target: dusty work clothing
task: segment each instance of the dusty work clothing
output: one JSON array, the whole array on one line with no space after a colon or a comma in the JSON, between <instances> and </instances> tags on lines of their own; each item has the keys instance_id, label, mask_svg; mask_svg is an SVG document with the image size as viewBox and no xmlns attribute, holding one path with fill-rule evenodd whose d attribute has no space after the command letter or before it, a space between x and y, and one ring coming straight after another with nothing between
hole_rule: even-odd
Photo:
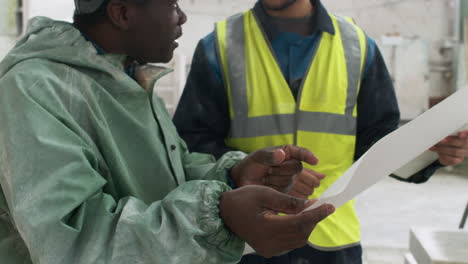
<instances>
[{"instance_id":1,"label":"dusty work clothing","mask_svg":"<svg viewBox=\"0 0 468 264\"><path fill-rule=\"evenodd\" d=\"M7 56L0 65L0 263L41 263L45 264L74 263L162 263L235 263L240 259L244 243L224 226L218 208L220 194L231 189L226 183L229 169L245 155L237 152L228 153L217 162L210 155L189 153L184 142L179 137L160 99L144 89L124 72L125 56L108 54L99 56L95 47L70 24L37 17L30 23L28 33ZM155 78L164 76L164 71Z\"/></svg>"},{"instance_id":2,"label":"dusty work clothing","mask_svg":"<svg viewBox=\"0 0 468 264\"><path fill-rule=\"evenodd\" d=\"M232 129L231 120L232 112L229 107L229 92L224 85L223 70L220 56L216 55L218 51L215 34L212 33L200 41L196 50L190 75L175 117L175 122L181 134L189 143L189 147L194 150L220 155L233 148L226 143ZM353 155L356 160L375 142L398 127L399 117L399 111L392 83L382 58L373 40L367 37L367 49L359 92L357 96L356 145ZM308 18L309 30L308 34L303 35L291 32L291 28L287 28L281 25L292 24L297 24L298 20L285 22L269 16L265 13L261 4L257 3L253 10L260 23L291 93L296 100L300 95L299 89L316 54L322 34L335 35L336 33L330 16L319 1L312 1L316 7L314 15ZM426 181L440 165L434 164L410 179L410 181L421 182ZM310 120L309 123L314 124L320 120ZM339 251L339 247L330 249ZM353 263L349 260L342 263ZM360 246L354 248L360 251ZM310 149L315 152L321 150ZM358 254L352 254L360 258Z\"/></svg>"}]
</instances>

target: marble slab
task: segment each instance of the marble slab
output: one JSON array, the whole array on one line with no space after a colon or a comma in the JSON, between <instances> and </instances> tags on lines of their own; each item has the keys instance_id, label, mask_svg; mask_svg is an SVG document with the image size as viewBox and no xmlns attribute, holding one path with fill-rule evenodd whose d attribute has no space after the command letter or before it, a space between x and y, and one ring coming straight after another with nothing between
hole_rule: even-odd
<instances>
[{"instance_id":1,"label":"marble slab","mask_svg":"<svg viewBox=\"0 0 468 264\"><path fill-rule=\"evenodd\" d=\"M417 263L422 264L468 264L468 231L460 230L440 230L429 228L413 228L410 232L410 251Z\"/></svg>"}]
</instances>

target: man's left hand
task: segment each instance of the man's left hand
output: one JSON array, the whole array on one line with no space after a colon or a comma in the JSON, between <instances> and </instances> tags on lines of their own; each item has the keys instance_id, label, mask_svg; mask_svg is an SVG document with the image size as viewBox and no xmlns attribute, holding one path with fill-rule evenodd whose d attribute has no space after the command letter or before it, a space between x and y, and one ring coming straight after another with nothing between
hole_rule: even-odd
<instances>
[{"instance_id":1,"label":"man's left hand","mask_svg":"<svg viewBox=\"0 0 468 264\"><path fill-rule=\"evenodd\" d=\"M307 149L291 145L279 147L272 147L259 150L250 154L231 170L231 176L238 187L249 185L262 185L270 187L282 192L288 192L296 175L302 171L303 167L301 162L305 162L311 165L317 164L318 160L314 154Z\"/></svg>"},{"instance_id":2,"label":"man's left hand","mask_svg":"<svg viewBox=\"0 0 468 264\"><path fill-rule=\"evenodd\" d=\"M447 166L452 166L457 165L464 161L465 158L468 154L468 130L460 132L454 136L449 136L447 137L436 145L431 148L430 150L437 153L439 157L439 161L442 165Z\"/></svg>"},{"instance_id":3,"label":"man's left hand","mask_svg":"<svg viewBox=\"0 0 468 264\"><path fill-rule=\"evenodd\" d=\"M320 187L320 181L324 179L325 175L309 169L304 168L297 176L291 189L288 194L295 197L303 199L308 199L309 196L313 194L315 188Z\"/></svg>"}]
</instances>

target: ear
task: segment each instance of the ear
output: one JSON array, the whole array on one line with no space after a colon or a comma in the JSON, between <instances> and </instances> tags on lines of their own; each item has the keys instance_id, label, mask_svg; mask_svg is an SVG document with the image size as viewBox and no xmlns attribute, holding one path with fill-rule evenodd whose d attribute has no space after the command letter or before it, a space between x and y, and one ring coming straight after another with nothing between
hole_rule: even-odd
<instances>
[{"instance_id":1,"label":"ear","mask_svg":"<svg viewBox=\"0 0 468 264\"><path fill-rule=\"evenodd\" d=\"M130 26L129 16L129 7L126 1L113 1L111 0L107 6L107 14L110 21L113 25L119 29L124 31L128 30Z\"/></svg>"}]
</instances>

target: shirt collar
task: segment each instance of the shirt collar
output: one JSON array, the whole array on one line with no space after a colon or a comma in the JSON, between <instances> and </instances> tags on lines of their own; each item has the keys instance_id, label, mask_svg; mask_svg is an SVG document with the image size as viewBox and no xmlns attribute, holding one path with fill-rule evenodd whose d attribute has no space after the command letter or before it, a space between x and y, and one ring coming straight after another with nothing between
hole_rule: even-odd
<instances>
[{"instance_id":1,"label":"shirt collar","mask_svg":"<svg viewBox=\"0 0 468 264\"><path fill-rule=\"evenodd\" d=\"M328 12L322 4L320 0L310 0L314 6L314 13L310 21L311 33L314 34L320 32L326 32L334 35L335 31L332 20ZM272 17L268 15L260 2L258 0L253 9L253 11L264 27L269 28L269 20Z\"/></svg>"},{"instance_id":2,"label":"shirt collar","mask_svg":"<svg viewBox=\"0 0 468 264\"><path fill-rule=\"evenodd\" d=\"M322 31L327 32L333 35L335 34L335 31L333 23L331 18L328 12L322 4L320 0L311 0L311 1L315 8L315 13L312 19L312 26L314 27L314 31Z\"/></svg>"}]
</instances>

